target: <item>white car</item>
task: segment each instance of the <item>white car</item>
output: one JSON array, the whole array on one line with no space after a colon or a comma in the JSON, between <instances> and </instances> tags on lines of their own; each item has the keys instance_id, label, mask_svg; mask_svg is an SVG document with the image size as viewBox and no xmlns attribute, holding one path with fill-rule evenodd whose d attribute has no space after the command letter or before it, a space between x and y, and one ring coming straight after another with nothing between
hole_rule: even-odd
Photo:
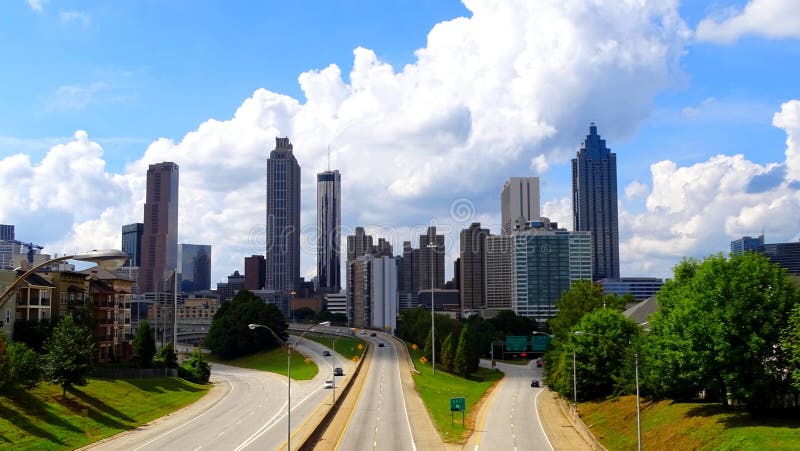
<instances>
[{"instance_id":1,"label":"white car","mask_svg":"<svg viewBox=\"0 0 800 451\"><path fill-rule=\"evenodd\" d=\"M334 384L333 380L329 379L325 381L324 389L330 389L334 388Z\"/></svg>"}]
</instances>

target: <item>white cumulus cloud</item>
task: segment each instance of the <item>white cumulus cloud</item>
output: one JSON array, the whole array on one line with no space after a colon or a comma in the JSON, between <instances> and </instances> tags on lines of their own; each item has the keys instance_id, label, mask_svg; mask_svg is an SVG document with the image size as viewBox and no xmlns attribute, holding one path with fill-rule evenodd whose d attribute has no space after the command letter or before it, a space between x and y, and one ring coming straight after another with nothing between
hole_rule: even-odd
<instances>
[{"instance_id":1,"label":"white cumulus cloud","mask_svg":"<svg viewBox=\"0 0 800 451\"><path fill-rule=\"evenodd\" d=\"M750 0L741 11L728 8L713 16L705 18L697 25L696 36L698 40L722 43L731 43L745 35L758 35L770 38L800 38L800 6L796 0Z\"/></svg>"}]
</instances>

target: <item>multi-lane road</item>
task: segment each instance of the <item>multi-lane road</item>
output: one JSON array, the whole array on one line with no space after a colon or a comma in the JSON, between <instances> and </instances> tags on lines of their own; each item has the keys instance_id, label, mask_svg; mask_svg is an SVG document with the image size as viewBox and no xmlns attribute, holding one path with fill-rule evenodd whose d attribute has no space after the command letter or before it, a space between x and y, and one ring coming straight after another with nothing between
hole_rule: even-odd
<instances>
[{"instance_id":1,"label":"multi-lane road","mask_svg":"<svg viewBox=\"0 0 800 451\"><path fill-rule=\"evenodd\" d=\"M373 352L371 362L364 385L360 392L357 404L336 447L341 450L416 450L407 412L400 376L399 357L391 338L383 333L375 337L362 336L372 342Z\"/></svg>"},{"instance_id":2,"label":"multi-lane road","mask_svg":"<svg viewBox=\"0 0 800 451\"><path fill-rule=\"evenodd\" d=\"M476 451L480 449L527 450L552 450L553 448L544 431L538 415L537 400L542 388L531 387L532 380L542 380L542 369L536 367L532 361L529 365L518 365L498 363L498 369L504 372L505 376L484 404L478 414L476 428L465 449ZM489 367L490 362L482 360L481 365Z\"/></svg>"}]
</instances>

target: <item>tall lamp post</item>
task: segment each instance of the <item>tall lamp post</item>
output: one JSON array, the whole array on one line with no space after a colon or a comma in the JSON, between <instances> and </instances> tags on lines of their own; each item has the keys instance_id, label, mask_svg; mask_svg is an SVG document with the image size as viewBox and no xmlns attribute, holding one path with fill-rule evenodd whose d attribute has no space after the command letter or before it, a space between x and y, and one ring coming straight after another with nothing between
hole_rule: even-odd
<instances>
[{"instance_id":1,"label":"tall lamp post","mask_svg":"<svg viewBox=\"0 0 800 451\"><path fill-rule=\"evenodd\" d=\"M435 242L435 235L434 239L430 241L426 247L428 248L431 256L430 263L431 294L431 335L432 357L432 371L435 375L435 346L435 313L434 290L434 255L436 247Z\"/></svg>"},{"instance_id":2,"label":"tall lamp post","mask_svg":"<svg viewBox=\"0 0 800 451\"><path fill-rule=\"evenodd\" d=\"M0 305L2 305L6 298L30 275L42 267L58 262L69 260L76 260L94 263L106 270L112 271L121 268L128 258L128 254L120 250L114 249L106 249L104 250L93 250L89 252L81 254L66 255L49 260L34 266L20 276L0 294Z\"/></svg>"},{"instance_id":3,"label":"tall lamp post","mask_svg":"<svg viewBox=\"0 0 800 451\"><path fill-rule=\"evenodd\" d=\"M637 428L637 439L638 451L642 450L641 428L640 405L639 380L638 373L639 375L638 360L638 352L634 352L635 364L635 373L636 395ZM595 336L602 339L624 353L629 355L625 349L613 342L604 336L597 334L581 331L575 331L574 334L579 336L582 335L588 335Z\"/></svg>"},{"instance_id":4,"label":"tall lamp post","mask_svg":"<svg viewBox=\"0 0 800 451\"><path fill-rule=\"evenodd\" d=\"M287 403L287 450L291 451L291 348L287 341L282 340L275 332L273 329L268 326L259 324L249 324L248 327L252 330L260 327L268 330L279 343L283 347L287 350ZM330 322L326 321L315 325L311 325L299 336L298 341L300 341L308 332L312 331L315 326L329 326Z\"/></svg>"}]
</instances>

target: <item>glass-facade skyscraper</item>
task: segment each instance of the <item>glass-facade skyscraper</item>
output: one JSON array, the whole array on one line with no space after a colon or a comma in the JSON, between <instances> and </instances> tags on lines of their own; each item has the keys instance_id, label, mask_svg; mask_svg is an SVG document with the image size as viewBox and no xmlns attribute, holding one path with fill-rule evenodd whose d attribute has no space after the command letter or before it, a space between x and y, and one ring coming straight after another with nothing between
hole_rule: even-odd
<instances>
[{"instance_id":1,"label":"glass-facade skyscraper","mask_svg":"<svg viewBox=\"0 0 800 451\"><path fill-rule=\"evenodd\" d=\"M271 151L267 163L267 183L266 250L266 272L265 283L266 289L285 292L289 292L296 288L300 273L300 220L301 194L300 183L301 174L300 167L293 153L293 147L288 137L276 139L275 149Z\"/></svg>"},{"instance_id":2,"label":"glass-facade skyscraper","mask_svg":"<svg viewBox=\"0 0 800 451\"><path fill-rule=\"evenodd\" d=\"M739 239L732 241L730 245L731 251L731 255L742 255L746 252L751 251L757 251L759 248L764 246L764 237L762 233L758 238L754 238L749 236L745 236Z\"/></svg>"},{"instance_id":3,"label":"glass-facade skyscraper","mask_svg":"<svg viewBox=\"0 0 800 451\"><path fill-rule=\"evenodd\" d=\"M578 231L590 231L592 235L592 260L594 280L619 278L619 245L617 188L616 154L610 151L605 142L598 134L596 125L591 122L589 132L572 162L573 220L573 230Z\"/></svg>"},{"instance_id":4,"label":"glass-facade skyscraper","mask_svg":"<svg viewBox=\"0 0 800 451\"><path fill-rule=\"evenodd\" d=\"M122 225L122 251L128 254L129 258L125 263L125 267L131 266L136 267L141 266L141 254L142 238L144 227L144 223L132 223L134 224Z\"/></svg>"},{"instance_id":5,"label":"glass-facade skyscraper","mask_svg":"<svg viewBox=\"0 0 800 451\"><path fill-rule=\"evenodd\" d=\"M181 292L188 293L210 289L211 273L211 245L180 244L180 257L178 270L180 275L180 288Z\"/></svg>"},{"instance_id":6,"label":"glass-facade skyscraper","mask_svg":"<svg viewBox=\"0 0 800 451\"><path fill-rule=\"evenodd\" d=\"M150 165L147 172L147 182L141 253L141 263L138 280L140 292L159 292L171 288L170 279L176 275L178 254L178 205L179 169L177 164L170 162L164 162Z\"/></svg>"},{"instance_id":7,"label":"glass-facade skyscraper","mask_svg":"<svg viewBox=\"0 0 800 451\"><path fill-rule=\"evenodd\" d=\"M340 192L341 178L338 170L328 171L317 174L317 282L320 289L325 292L339 293L341 286L341 265L340 261L341 249L341 197Z\"/></svg>"}]
</instances>

